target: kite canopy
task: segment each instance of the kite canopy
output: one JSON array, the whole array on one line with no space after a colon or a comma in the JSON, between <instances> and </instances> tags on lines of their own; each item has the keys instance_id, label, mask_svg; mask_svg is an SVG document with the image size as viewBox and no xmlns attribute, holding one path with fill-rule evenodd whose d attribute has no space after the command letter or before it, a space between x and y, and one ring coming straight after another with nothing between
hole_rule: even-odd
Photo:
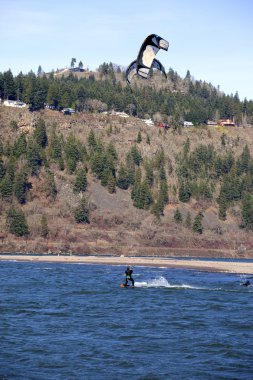
<instances>
[{"instance_id":1,"label":"kite canopy","mask_svg":"<svg viewBox=\"0 0 253 380\"><path fill-rule=\"evenodd\" d=\"M147 78L151 69L154 68L162 72L165 76L167 78L165 70L163 66L155 57L157 52L161 49L168 51L169 44L167 41L155 34L150 34L144 41L141 47L136 60L131 63L128 67L126 71L126 80L130 85L132 79L136 74L143 78Z\"/></svg>"}]
</instances>

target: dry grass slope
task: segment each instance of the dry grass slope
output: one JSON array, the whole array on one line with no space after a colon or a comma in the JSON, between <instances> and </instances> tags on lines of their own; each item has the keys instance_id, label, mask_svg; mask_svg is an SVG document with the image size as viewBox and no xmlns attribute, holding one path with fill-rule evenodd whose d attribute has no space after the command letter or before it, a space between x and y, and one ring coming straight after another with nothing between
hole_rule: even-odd
<instances>
[{"instance_id":1,"label":"dry grass slope","mask_svg":"<svg viewBox=\"0 0 253 380\"><path fill-rule=\"evenodd\" d=\"M55 202L46 197L43 190L45 174L43 168L37 177L31 177L32 188L29 193L29 200L23 207L30 229L29 238L16 238L7 232L5 224L6 211L9 205L2 201L0 205L0 252L54 252L111 254L120 255L197 256L218 257L253 256L253 234L239 229L238 211L235 206L224 223L218 219L218 212L215 201L207 204L192 200L188 203L180 203L172 190L177 177L173 172L169 179L169 192L170 202L165 209L164 215L159 221L147 211L137 209L133 207L130 192L117 189L116 194L111 194L89 173L87 195L91 208L91 223L87 225L76 224L73 215L73 211L81 196L73 193L73 177L65 172L60 172L57 167L53 167L58 193ZM81 141L85 143L91 128L106 142L113 140L122 161L136 139L139 130L142 135L142 142L138 145L143 157L153 158L158 150L163 148L166 158L171 160L173 167L175 163L175 157L189 137L192 150L199 144L214 144L218 152L223 152L224 148L221 144L221 134L225 133L227 137L226 150L232 148L236 155L240 154L247 143L253 156L253 128L233 128L220 130L213 128L192 128L184 129L181 135L175 134L170 130L165 134L155 126L149 126L135 117L124 118L102 114L77 114L70 116L65 116L57 111L47 110L32 114L25 110L8 109L2 106L0 110L0 138L5 143L17 137L20 132L21 119L23 127L27 126L27 134L33 128L34 120L40 116L46 120L48 134L54 123L65 138L71 132ZM203 235L196 235L182 224L176 224L173 217L177 207L185 219L188 211L193 219L200 209L205 211L203 221L204 231ZM47 240L40 237L40 221L43 214L47 216L50 234ZM19 130L10 130L10 123L14 119L19 125ZM150 146L146 142L147 133L151 141Z\"/></svg>"}]
</instances>

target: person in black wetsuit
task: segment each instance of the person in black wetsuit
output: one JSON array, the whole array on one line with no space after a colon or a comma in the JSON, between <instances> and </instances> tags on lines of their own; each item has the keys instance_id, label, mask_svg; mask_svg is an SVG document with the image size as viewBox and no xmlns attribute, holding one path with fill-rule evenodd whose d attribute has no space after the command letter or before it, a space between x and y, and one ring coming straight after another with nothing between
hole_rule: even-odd
<instances>
[{"instance_id":1,"label":"person in black wetsuit","mask_svg":"<svg viewBox=\"0 0 253 380\"><path fill-rule=\"evenodd\" d=\"M246 287L251 285L250 281L248 280L246 280L242 285L242 286L246 286Z\"/></svg>"},{"instance_id":2,"label":"person in black wetsuit","mask_svg":"<svg viewBox=\"0 0 253 380\"><path fill-rule=\"evenodd\" d=\"M126 278L125 282L125 286L129 285L128 284L128 281L131 281L132 282L132 286L134 286L134 279L132 277L133 269L132 271L131 267L128 266L125 272Z\"/></svg>"}]
</instances>

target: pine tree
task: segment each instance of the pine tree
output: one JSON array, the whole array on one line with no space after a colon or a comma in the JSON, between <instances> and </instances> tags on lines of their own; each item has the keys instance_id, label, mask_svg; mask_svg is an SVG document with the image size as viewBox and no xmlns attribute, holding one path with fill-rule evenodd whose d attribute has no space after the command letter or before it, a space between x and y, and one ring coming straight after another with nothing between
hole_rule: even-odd
<instances>
[{"instance_id":1,"label":"pine tree","mask_svg":"<svg viewBox=\"0 0 253 380\"><path fill-rule=\"evenodd\" d=\"M17 236L22 236L27 235L29 234L29 230L27 222L24 214L22 210L21 209L17 209L12 206L8 211L7 214L6 222L9 232Z\"/></svg>"},{"instance_id":2,"label":"pine tree","mask_svg":"<svg viewBox=\"0 0 253 380\"><path fill-rule=\"evenodd\" d=\"M88 137L88 144L89 148L91 151L95 151L97 147L97 143L94 131L95 130L91 129L90 130Z\"/></svg>"},{"instance_id":3,"label":"pine tree","mask_svg":"<svg viewBox=\"0 0 253 380\"><path fill-rule=\"evenodd\" d=\"M166 180L161 180L160 185L159 198L162 203L163 203L163 205L167 204L169 200L168 193L168 185Z\"/></svg>"},{"instance_id":4,"label":"pine tree","mask_svg":"<svg viewBox=\"0 0 253 380\"><path fill-rule=\"evenodd\" d=\"M134 205L138 208L143 209L148 209L152 202L152 195L150 189L146 180L144 180L140 185L138 189L138 192L137 196L134 201Z\"/></svg>"},{"instance_id":5,"label":"pine tree","mask_svg":"<svg viewBox=\"0 0 253 380\"><path fill-rule=\"evenodd\" d=\"M242 200L241 211L241 217L242 221L241 226L249 230L253 230L253 195L249 193L245 193L243 196Z\"/></svg>"},{"instance_id":6,"label":"pine tree","mask_svg":"<svg viewBox=\"0 0 253 380\"><path fill-rule=\"evenodd\" d=\"M60 136L56 134L55 129L54 129L50 137L50 141L49 150L51 158L55 161L60 160L58 159L62 158L62 150L63 142Z\"/></svg>"},{"instance_id":7,"label":"pine tree","mask_svg":"<svg viewBox=\"0 0 253 380\"><path fill-rule=\"evenodd\" d=\"M40 147L44 148L47 146L48 140L45 122L41 117L36 124L35 130L34 133L34 138L37 143Z\"/></svg>"},{"instance_id":8,"label":"pine tree","mask_svg":"<svg viewBox=\"0 0 253 380\"><path fill-rule=\"evenodd\" d=\"M199 212L196 216L194 220L193 227L192 226L193 232L195 232L201 234L203 233L203 229L202 222L203 216L202 212Z\"/></svg>"},{"instance_id":9,"label":"pine tree","mask_svg":"<svg viewBox=\"0 0 253 380\"><path fill-rule=\"evenodd\" d=\"M182 223L182 215L179 209L177 208L174 214L174 218L175 222L179 224L180 223Z\"/></svg>"},{"instance_id":10,"label":"pine tree","mask_svg":"<svg viewBox=\"0 0 253 380\"><path fill-rule=\"evenodd\" d=\"M129 153L127 154L131 156L133 160L135 165L139 166L140 165L142 161L142 157L140 152L136 145L133 145L131 148Z\"/></svg>"},{"instance_id":11,"label":"pine tree","mask_svg":"<svg viewBox=\"0 0 253 380\"><path fill-rule=\"evenodd\" d=\"M142 142L142 138L141 133L139 130L138 133L136 141L138 144Z\"/></svg>"},{"instance_id":12,"label":"pine tree","mask_svg":"<svg viewBox=\"0 0 253 380\"><path fill-rule=\"evenodd\" d=\"M41 220L41 237L46 238L48 237L49 232L47 219L46 215L42 215Z\"/></svg>"},{"instance_id":13,"label":"pine tree","mask_svg":"<svg viewBox=\"0 0 253 380\"><path fill-rule=\"evenodd\" d=\"M76 169L77 164L80 159L80 155L79 146L78 142L72 132L70 134L67 139L65 146L65 150L66 164L71 175Z\"/></svg>"},{"instance_id":14,"label":"pine tree","mask_svg":"<svg viewBox=\"0 0 253 380\"><path fill-rule=\"evenodd\" d=\"M13 148L13 155L17 158L18 158L22 155L26 153L27 148L27 144L26 137L24 133L23 133L18 137L19 138L15 140Z\"/></svg>"},{"instance_id":15,"label":"pine tree","mask_svg":"<svg viewBox=\"0 0 253 380\"><path fill-rule=\"evenodd\" d=\"M16 98L16 87L13 75L10 69L9 71L4 72L3 76L4 84L3 94L4 99L15 100Z\"/></svg>"},{"instance_id":16,"label":"pine tree","mask_svg":"<svg viewBox=\"0 0 253 380\"><path fill-rule=\"evenodd\" d=\"M146 174L146 179L148 183L149 187L152 187L154 182L154 175L153 166L151 162L147 162L145 166Z\"/></svg>"},{"instance_id":17,"label":"pine tree","mask_svg":"<svg viewBox=\"0 0 253 380\"><path fill-rule=\"evenodd\" d=\"M133 187L131 193L131 197L134 203L134 205L139 203L139 196L141 184L141 170L139 167L136 171L135 176Z\"/></svg>"},{"instance_id":18,"label":"pine tree","mask_svg":"<svg viewBox=\"0 0 253 380\"><path fill-rule=\"evenodd\" d=\"M28 186L27 179L27 174L26 170L22 169L15 177L14 184L14 193L17 199L20 204L24 204L26 201L26 191Z\"/></svg>"},{"instance_id":19,"label":"pine tree","mask_svg":"<svg viewBox=\"0 0 253 380\"><path fill-rule=\"evenodd\" d=\"M128 176L128 172L124 164L122 163L121 162L117 178L117 186L122 189L125 190L127 190L130 184Z\"/></svg>"},{"instance_id":20,"label":"pine tree","mask_svg":"<svg viewBox=\"0 0 253 380\"><path fill-rule=\"evenodd\" d=\"M30 168L32 176L33 175L37 175L39 169L42 164L42 161L40 149L39 145L37 143L31 139L28 142L26 155L28 163L29 168Z\"/></svg>"},{"instance_id":21,"label":"pine tree","mask_svg":"<svg viewBox=\"0 0 253 380\"><path fill-rule=\"evenodd\" d=\"M74 192L76 193L83 192L86 190L87 186L87 179L86 172L85 168L82 167L77 171L74 186Z\"/></svg>"},{"instance_id":22,"label":"pine tree","mask_svg":"<svg viewBox=\"0 0 253 380\"><path fill-rule=\"evenodd\" d=\"M13 188L13 181L12 176L8 173L7 172L1 181L0 184L0 193L2 198L7 199L11 197L12 196Z\"/></svg>"},{"instance_id":23,"label":"pine tree","mask_svg":"<svg viewBox=\"0 0 253 380\"><path fill-rule=\"evenodd\" d=\"M187 182L181 182L179 186L179 200L182 202L186 202L190 200L191 196L191 190Z\"/></svg>"},{"instance_id":24,"label":"pine tree","mask_svg":"<svg viewBox=\"0 0 253 380\"><path fill-rule=\"evenodd\" d=\"M106 152L108 158L109 156L112 160L117 161L118 159L118 155L116 150L115 145L113 141L110 141L107 147Z\"/></svg>"},{"instance_id":25,"label":"pine tree","mask_svg":"<svg viewBox=\"0 0 253 380\"><path fill-rule=\"evenodd\" d=\"M84 198L82 198L78 206L75 211L75 219L77 223L90 223L89 214L89 209L87 200Z\"/></svg>"}]
</instances>

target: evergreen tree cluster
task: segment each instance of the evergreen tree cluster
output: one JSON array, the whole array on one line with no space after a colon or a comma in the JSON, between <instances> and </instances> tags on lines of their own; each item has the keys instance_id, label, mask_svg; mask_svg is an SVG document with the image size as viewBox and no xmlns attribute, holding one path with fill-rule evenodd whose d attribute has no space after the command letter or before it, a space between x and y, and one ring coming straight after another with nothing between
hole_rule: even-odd
<instances>
[{"instance_id":1,"label":"evergreen tree cluster","mask_svg":"<svg viewBox=\"0 0 253 380\"><path fill-rule=\"evenodd\" d=\"M232 95L223 94L210 84L200 81L192 81L190 73L183 79L171 68L168 73L168 89L164 90L158 89L147 81L145 86L134 86L133 91L123 84L124 76L119 67L110 63L103 63L97 71L101 74L98 78L91 72L89 76L78 78L71 72L68 77L54 76L53 72L47 75L40 70L40 75L35 75L32 71L27 74L21 73L14 77L11 70L0 74L0 98L14 100L18 99L30 105L31 110L40 110L47 104L59 110L66 107L72 107L79 111L95 111L99 112L107 109L127 112L132 115L142 116L147 113L151 116L158 112L167 120L168 116L172 117L175 129L179 127L180 123L184 120L192 121L196 125L205 123L208 119L215 120L219 118L233 118L239 124L247 122L253 123L253 100L240 101L238 94Z\"/></svg>"},{"instance_id":2,"label":"evergreen tree cluster","mask_svg":"<svg viewBox=\"0 0 253 380\"><path fill-rule=\"evenodd\" d=\"M208 201L213 200L217 202L219 209L219 217L222 221L226 219L228 208L241 200L242 214L242 226L251 229L251 222L247 216L245 199L249 199L253 194L253 158L250 154L247 144L237 159L235 159L232 151L225 152L223 155L219 155L215 150L213 145L199 145L195 150L191 151L187 141L181 155L178 159L177 173L179 186L178 191L178 196L180 201L185 202L189 201L191 197ZM218 196L214 200L214 195L218 192Z\"/></svg>"}]
</instances>

